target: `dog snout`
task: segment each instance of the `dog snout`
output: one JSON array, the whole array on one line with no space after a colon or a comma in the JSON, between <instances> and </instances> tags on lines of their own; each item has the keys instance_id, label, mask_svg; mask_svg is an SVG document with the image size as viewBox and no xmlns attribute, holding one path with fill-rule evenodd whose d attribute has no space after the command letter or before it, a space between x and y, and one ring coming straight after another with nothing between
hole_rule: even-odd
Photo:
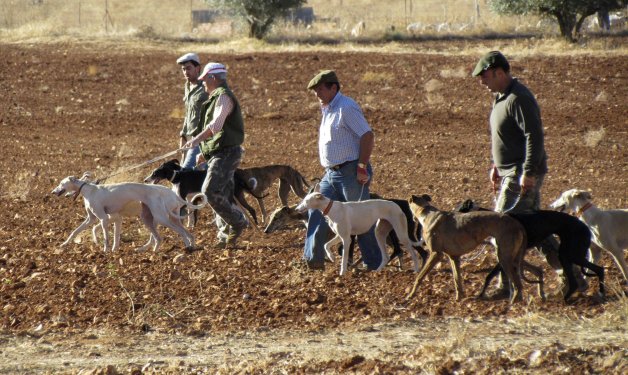
<instances>
[{"instance_id":1,"label":"dog snout","mask_svg":"<svg viewBox=\"0 0 628 375\"><path fill-rule=\"evenodd\" d=\"M61 196L65 191L66 190L60 187L57 187L51 191L51 194L58 196Z\"/></svg>"},{"instance_id":2,"label":"dog snout","mask_svg":"<svg viewBox=\"0 0 628 375\"><path fill-rule=\"evenodd\" d=\"M296 211L300 213L304 213L308 208L304 201L295 208Z\"/></svg>"}]
</instances>

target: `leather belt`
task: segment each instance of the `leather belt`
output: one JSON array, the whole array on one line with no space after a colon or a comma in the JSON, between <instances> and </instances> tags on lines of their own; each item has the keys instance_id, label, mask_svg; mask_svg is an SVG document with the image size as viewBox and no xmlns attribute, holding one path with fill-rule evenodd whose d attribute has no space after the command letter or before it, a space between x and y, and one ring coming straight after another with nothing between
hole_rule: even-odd
<instances>
[{"instance_id":1,"label":"leather belt","mask_svg":"<svg viewBox=\"0 0 628 375\"><path fill-rule=\"evenodd\" d=\"M340 164L329 167L329 169L336 171L340 170L340 169L348 164L356 161L357 160L352 160L350 161L346 161Z\"/></svg>"}]
</instances>

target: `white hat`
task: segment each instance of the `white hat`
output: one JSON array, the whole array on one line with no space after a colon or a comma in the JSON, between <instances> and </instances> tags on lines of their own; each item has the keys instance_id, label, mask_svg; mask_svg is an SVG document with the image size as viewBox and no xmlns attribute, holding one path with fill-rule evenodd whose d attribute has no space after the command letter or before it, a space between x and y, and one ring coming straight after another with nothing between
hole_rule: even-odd
<instances>
[{"instance_id":1,"label":"white hat","mask_svg":"<svg viewBox=\"0 0 628 375\"><path fill-rule=\"evenodd\" d=\"M193 61L200 65L200 60L197 54L195 53L187 53L180 57L176 60L177 64L183 64L189 61Z\"/></svg>"},{"instance_id":2,"label":"white hat","mask_svg":"<svg viewBox=\"0 0 628 375\"><path fill-rule=\"evenodd\" d=\"M206 64L202 72L199 77L202 81L206 75L210 74L227 73L227 69L226 68L223 64L213 62L209 62L211 63Z\"/></svg>"}]
</instances>

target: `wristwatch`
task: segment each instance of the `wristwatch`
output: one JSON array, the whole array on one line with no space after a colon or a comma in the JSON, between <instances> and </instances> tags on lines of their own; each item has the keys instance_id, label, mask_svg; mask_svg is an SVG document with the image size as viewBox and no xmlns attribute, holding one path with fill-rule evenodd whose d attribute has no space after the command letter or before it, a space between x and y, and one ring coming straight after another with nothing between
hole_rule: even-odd
<instances>
[{"instance_id":1,"label":"wristwatch","mask_svg":"<svg viewBox=\"0 0 628 375\"><path fill-rule=\"evenodd\" d=\"M365 163L358 162L357 165L357 167L362 169L366 169L366 167L367 167Z\"/></svg>"}]
</instances>

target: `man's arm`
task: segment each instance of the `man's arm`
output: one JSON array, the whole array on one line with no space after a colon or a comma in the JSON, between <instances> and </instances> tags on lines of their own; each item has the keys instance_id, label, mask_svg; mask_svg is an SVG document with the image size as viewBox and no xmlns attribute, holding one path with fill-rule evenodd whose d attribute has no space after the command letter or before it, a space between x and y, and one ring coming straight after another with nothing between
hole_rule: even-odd
<instances>
[{"instance_id":1,"label":"man's arm","mask_svg":"<svg viewBox=\"0 0 628 375\"><path fill-rule=\"evenodd\" d=\"M366 168L371 156L374 146L374 135L372 131L368 131L360 137L360 150L357 171L357 176L358 182L362 184L366 184L369 179L368 172Z\"/></svg>"},{"instance_id":2,"label":"man's arm","mask_svg":"<svg viewBox=\"0 0 628 375\"><path fill-rule=\"evenodd\" d=\"M204 130L186 144L186 148L193 148L199 145L203 141L211 137L222 129L227 116L231 113L234 107L234 103L228 95L222 94L219 97L214 110L212 120L205 126Z\"/></svg>"}]
</instances>

